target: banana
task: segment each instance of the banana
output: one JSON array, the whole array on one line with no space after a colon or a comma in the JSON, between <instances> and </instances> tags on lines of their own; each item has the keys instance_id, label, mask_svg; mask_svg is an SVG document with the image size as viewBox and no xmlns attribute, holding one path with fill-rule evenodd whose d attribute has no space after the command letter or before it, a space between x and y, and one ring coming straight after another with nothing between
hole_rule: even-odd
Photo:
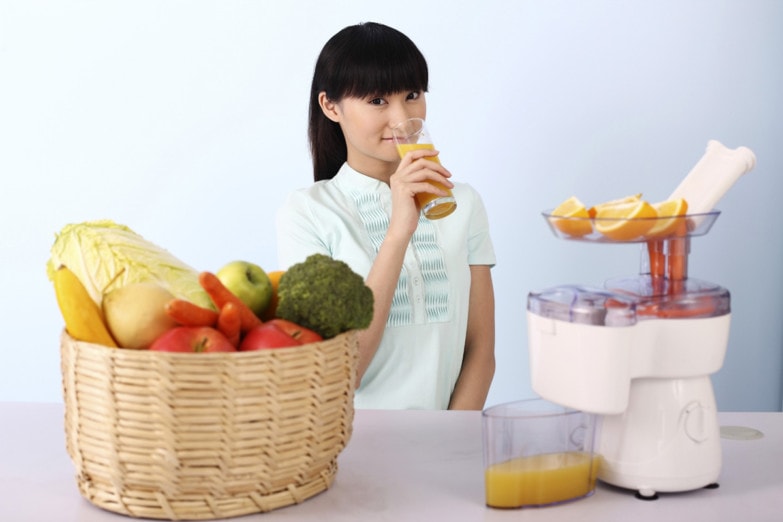
<instances>
[{"instance_id":1,"label":"banana","mask_svg":"<svg viewBox=\"0 0 783 522\"><path fill-rule=\"evenodd\" d=\"M65 326L68 333L77 340L113 347L118 347L106 325L101 309L90 296L85 287L79 279L70 269L63 265L56 270L53 275L53 282L58 305L65 322Z\"/></svg>"}]
</instances>

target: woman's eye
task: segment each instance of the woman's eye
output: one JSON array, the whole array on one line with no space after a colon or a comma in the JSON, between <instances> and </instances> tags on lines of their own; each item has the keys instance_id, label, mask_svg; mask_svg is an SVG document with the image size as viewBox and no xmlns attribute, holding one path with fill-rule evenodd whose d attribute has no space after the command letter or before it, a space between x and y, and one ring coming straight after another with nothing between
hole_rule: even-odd
<instances>
[{"instance_id":1,"label":"woman's eye","mask_svg":"<svg viewBox=\"0 0 783 522\"><path fill-rule=\"evenodd\" d=\"M374 98L370 100L369 103L375 105L381 105L385 103L385 100L382 98Z\"/></svg>"},{"instance_id":2,"label":"woman's eye","mask_svg":"<svg viewBox=\"0 0 783 522\"><path fill-rule=\"evenodd\" d=\"M420 96L420 91L412 91L407 95L407 99L410 100L414 100L419 98Z\"/></svg>"}]
</instances>

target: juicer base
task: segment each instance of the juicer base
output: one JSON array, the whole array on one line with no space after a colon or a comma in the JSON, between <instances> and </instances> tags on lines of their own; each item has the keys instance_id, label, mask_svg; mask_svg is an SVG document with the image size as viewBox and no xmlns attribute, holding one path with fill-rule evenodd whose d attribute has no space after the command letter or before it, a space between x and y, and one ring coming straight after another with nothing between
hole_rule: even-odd
<instances>
[{"instance_id":1,"label":"juicer base","mask_svg":"<svg viewBox=\"0 0 783 522\"><path fill-rule=\"evenodd\" d=\"M659 497L655 491L651 490L639 490L634 494L637 499L650 501L653 500L657 500Z\"/></svg>"},{"instance_id":2,"label":"juicer base","mask_svg":"<svg viewBox=\"0 0 783 522\"><path fill-rule=\"evenodd\" d=\"M650 501L657 500L659 497L658 493L653 490L645 489L641 490L636 490L634 497L640 500ZM719 483L711 483L704 487L704 489L715 489L719 488Z\"/></svg>"},{"instance_id":3,"label":"juicer base","mask_svg":"<svg viewBox=\"0 0 783 522\"><path fill-rule=\"evenodd\" d=\"M712 386L708 376L680 379L637 379L632 382L628 408L623 414L603 416L601 420L599 452L602 458L598 479L608 484L635 491L643 498L653 498L657 493L682 492L700 489L718 482L722 463L719 430Z\"/></svg>"},{"instance_id":4,"label":"juicer base","mask_svg":"<svg viewBox=\"0 0 783 522\"><path fill-rule=\"evenodd\" d=\"M659 493L679 493L693 491L700 489L715 489L720 486L715 480L710 478L713 474L709 476L693 477L689 477L685 480L680 479L674 480L670 477L663 478L655 480L650 480L650 477L630 476L623 476L613 475L602 472L598 477L600 481L614 486L634 492L636 497L643 500L656 500Z\"/></svg>"}]
</instances>

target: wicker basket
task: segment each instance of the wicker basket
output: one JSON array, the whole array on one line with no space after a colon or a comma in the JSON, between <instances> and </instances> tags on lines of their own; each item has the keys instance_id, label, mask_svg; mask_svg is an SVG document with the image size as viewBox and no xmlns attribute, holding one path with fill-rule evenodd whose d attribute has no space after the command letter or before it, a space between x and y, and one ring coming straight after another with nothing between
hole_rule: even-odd
<instances>
[{"instance_id":1,"label":"wicker basket","mask_svg":"<svg viewBox=\"0 0 783 522\"><path fill-rule=\"evenodd\" d=\"M131 516L175 520L225 518L267 511L303 501L330 487L337 470L337 457L348 441L352 432L354 383L357 353L355 331L326 341L292 348L234 353L185 354L114 349L76 341L63 332L61 350L67 451L76 467L79 492L95 506Z\"/></svg>"}]
</instances>

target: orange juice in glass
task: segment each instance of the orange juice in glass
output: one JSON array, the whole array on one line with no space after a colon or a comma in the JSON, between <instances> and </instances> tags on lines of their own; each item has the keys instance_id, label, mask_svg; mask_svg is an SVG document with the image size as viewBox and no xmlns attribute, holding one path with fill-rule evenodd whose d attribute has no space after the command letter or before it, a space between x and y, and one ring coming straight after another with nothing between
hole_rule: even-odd
<instances>
[{"instance_id":1,"label":"orange juice in glass","mask_svg":"<svg viewBox=\"0 0 783 522\"><path fill-rule=\"evenodd\" d=\"M413 150L427 149L432 150L435 146L422 118L411 118L400 123L393 128L393 136L399 154L401 158L407 153ZM430 181L431 184L445 191L447 195L443 196L427 193L416 193L416 201L424 216L430 219L438 219L448 216L456 209L457 203L450 189L439 183ZM426 159L440 163L438 156L431 156Z\"/></svg>"}]
</instances>

